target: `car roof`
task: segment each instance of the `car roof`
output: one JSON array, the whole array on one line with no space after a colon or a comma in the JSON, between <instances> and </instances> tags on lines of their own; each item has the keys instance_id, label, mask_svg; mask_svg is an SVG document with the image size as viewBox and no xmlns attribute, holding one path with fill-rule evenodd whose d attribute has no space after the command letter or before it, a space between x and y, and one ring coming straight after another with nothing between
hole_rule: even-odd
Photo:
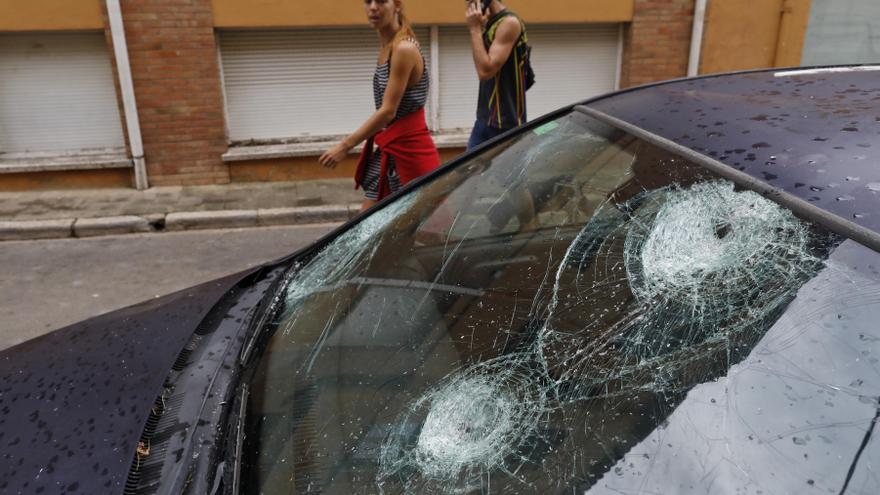
<instances>
[{"instance_id":1,"label":"car roof","mask_svg":"<svg viewBox=\"0 0 880 495\"><path fill-rule=\"evenodd\" d=\"M822 67L821 68L754 71L677 80L629 89L587 102L588 107L706 156L772 187L873 232L880 233L880 66Z\"/></svg>"}]
</instances>

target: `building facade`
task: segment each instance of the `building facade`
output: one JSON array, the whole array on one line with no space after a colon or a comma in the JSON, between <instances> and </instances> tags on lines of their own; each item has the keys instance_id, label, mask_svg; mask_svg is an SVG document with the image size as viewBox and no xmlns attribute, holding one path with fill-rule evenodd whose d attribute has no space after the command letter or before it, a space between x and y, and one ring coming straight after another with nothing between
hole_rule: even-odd
<instances>
[{"instance_id":1,"label":"building facade","mask_svg":"<svg viewBox=\"0 0 880 495\"><path fill-rule=\"evenodd\" d=\"M351 176L355 165L354 156L333 170L320 167L316 158L338 138L352 131L373 111L371 80L377 48L376 36L366 23L361 3L316 2L309 0L5 0L0 3L0 191L43 189L217 184L250 181L299 180ZM705 2L688 0L509 0L505 3L526 20L538 82L527 96L531 118L567 104L619 88L685 76L698 60L704 72L762 66L797 65L810 8L810 0L765 0L761 9L745 8L748 0L714 0L700 18L702 58L693 59L694 14ZM462 1L404 0L407 13L415 25L432 78L427 120L445 159L461 153L474 118L477 81L472 64ZM746 35L743 26L753 16L763 22L763 31ZM737 51L723 49L733 39L738 40ZM755 51L774 55L754 58Z\"/></svg>"}]
</instances>

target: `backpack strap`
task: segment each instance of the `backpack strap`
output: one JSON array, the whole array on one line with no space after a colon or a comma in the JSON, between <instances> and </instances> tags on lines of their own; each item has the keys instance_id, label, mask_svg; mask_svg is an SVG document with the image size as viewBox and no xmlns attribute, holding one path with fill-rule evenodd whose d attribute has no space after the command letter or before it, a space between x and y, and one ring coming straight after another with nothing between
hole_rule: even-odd
<instances>
[{"instance_id":1,"label":"backpack strap","mask_svg":"<svg viewBox=\"0 0 880 495\"><path fill-rule=\"evenodd\" d=\"M487 30L487 37L490 43L494 41L496 32L502 21L509 16L515 17L520 24L521 30L517 44L518 45L529 43L528 42L525 25L521 18L516 13L506 9L505 11L500 12L498 18L491 24Z\"/></svg>"}]
</instances>

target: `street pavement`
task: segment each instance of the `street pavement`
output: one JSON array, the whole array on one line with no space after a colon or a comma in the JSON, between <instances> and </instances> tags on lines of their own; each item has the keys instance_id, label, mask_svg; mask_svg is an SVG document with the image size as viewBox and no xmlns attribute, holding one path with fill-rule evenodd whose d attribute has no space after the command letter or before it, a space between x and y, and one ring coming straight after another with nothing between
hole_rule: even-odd
<instances>
[{"instance_id":1,"label":"street pavement","mask_svg":"<svg viewBox=\"0 0 880 495\"><path fill-rule=\"evenodd\" d=\"M330 231L339 224L319 224L223 230L206 230L110 236L78 239L58 239L0 242L0 264L3 274L0 280L0 350L81 320L179 290L282 257L304 247Z\"/></svg>"}]
</instances>

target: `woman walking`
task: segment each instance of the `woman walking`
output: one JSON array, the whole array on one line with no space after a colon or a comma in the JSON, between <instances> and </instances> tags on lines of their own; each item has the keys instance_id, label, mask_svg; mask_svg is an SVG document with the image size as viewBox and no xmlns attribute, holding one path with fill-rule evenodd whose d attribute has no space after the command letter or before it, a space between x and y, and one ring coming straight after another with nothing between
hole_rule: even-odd
<instances>
[{"instance_id":1,"label":"woman walking","mask_svg":"<svg viewBox=\"0 0 880 495\"><path fill-rule=\"evenodd\" d=\"M363 187L366 198L362 205L363 211L412 180L440 166L440 157L426 124L424 107L427 100L429 79L423 56L413 30L403 12L402 0L364 0L365 11L369 22L378 33L380 46L373 86L376 111L353 133L321 156L319 160L323 166L334 167L358 144L366 140L355 176L356 187ZM374 143L379 147L374 151Z\"/></svg>"}]
</instances>

